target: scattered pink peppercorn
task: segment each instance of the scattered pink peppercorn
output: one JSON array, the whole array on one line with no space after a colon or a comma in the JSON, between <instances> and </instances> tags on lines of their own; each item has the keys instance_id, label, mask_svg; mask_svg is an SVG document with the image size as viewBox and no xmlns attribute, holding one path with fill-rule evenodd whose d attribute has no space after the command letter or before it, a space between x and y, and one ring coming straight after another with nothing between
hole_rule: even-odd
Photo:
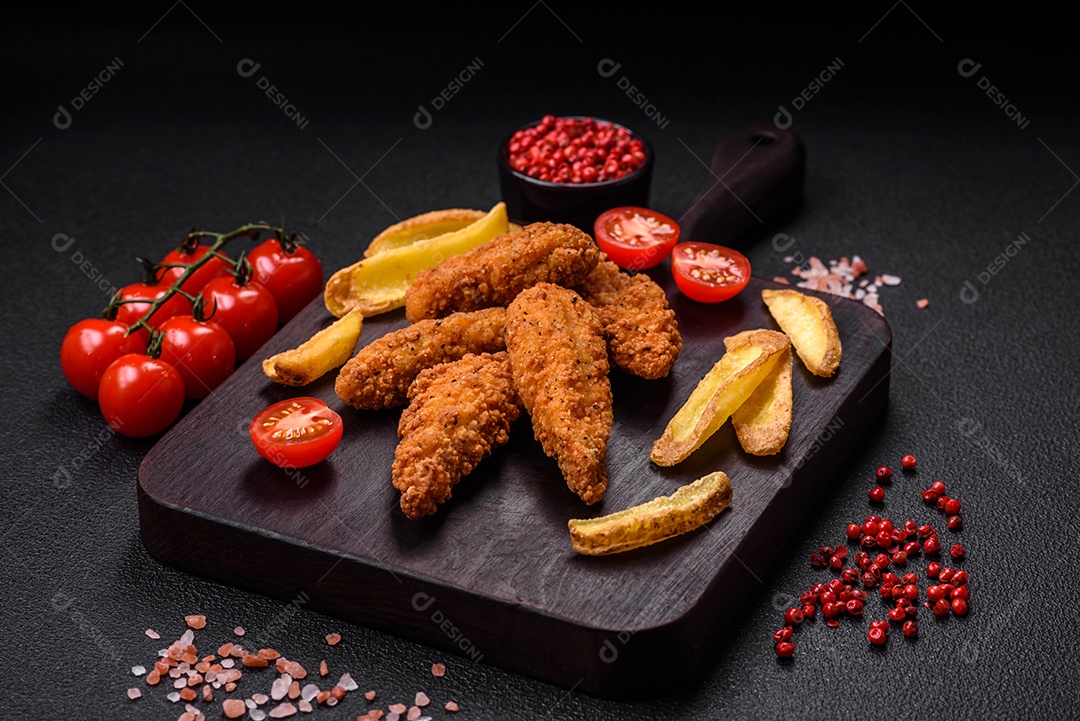
<instances>
[{"instance_id":1,"label":"scattered pink peppercorn","mask_svg":"<svg viewBox=\"0 0 1080 721\"><path fill-rule=\"evenodd\" d=\"M917 463L915 456L910 454L904 456L901 460L901 465L904 470L915 470Z\"/></svg>"},{"instance_id":2,"label":"scattered pink peppercorn","mask_svg":"<svg viewBox=\"0 0 1080 721\"><path fill-rule=\"evenodd\" d=\"M876 480L880 483L887 483L891 481L893 473L889 467L885 466L880 466L875 473Z\"/></svg>"},{"instance_id":3,"label":"scattered pink peppercorn","mask_svg":"<svg viewBox=\"0 0 1080 721\"><path fill-rule=\"evenodd\" d=\"M877 503L882 503L885 499L885 489L879 485L875 487L868 492L868 496L871 501Z\"/></svg>"}]
</instances>

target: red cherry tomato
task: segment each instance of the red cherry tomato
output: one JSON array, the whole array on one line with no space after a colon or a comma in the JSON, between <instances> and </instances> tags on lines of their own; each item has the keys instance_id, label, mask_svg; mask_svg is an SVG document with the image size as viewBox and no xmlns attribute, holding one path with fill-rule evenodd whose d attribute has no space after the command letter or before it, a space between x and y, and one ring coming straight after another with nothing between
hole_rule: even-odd
<instances>
[{"instance_id":1,"label":"red cherry tomato","mask_svg":"<svg viewBox=\"0 0 1080 721\"><path fill-rule=\"evenodd\" d=\"M665 215L648 209L628 206L613 208L602 213L594 223L596 241L601 250L615 263L622 268L632 270L642 270L655 266L668 257L678 241L680 229L676 221Z\"/></svg>"},{"instance_id":2,"label":"red cherry tomato","mask_svg":"<svg viewBox=\"0 0 1080 721\"><path fill-rule=\"evenodd\" d=\"M691 242L676 245L672 253L672 269L676 283L680 290L691 299L702 302L719 302L737 295L748 283L751 272L749 261L745 256L732 249L709 243Z\"/></svg>"},{"instance_id":3,"label":"red cherry tomato","mask_svg":"<svg viewBox=\"0 0 1080 721\"><path fill-rule=\"evenodd\" d=\"M245 360L256 352L275 333L278 323L278 311L273 295L262 285L253 281L239 286L232 277L220 277L212 280L202 289L207 314L211 314L207 321L223 327L234 342L237 360Z\"/></svg>"},{"instance_id":4,"label":"red cherry tomato","mask_svg":"<svg viewBox=\"0 0 1080 721\"><path fill-rule=\"evenodd\" d=\"M198 294L211 279L232 273L231 267L222 259L215 257L208 261L194 272L181 286L182 290L192 295ZM191 253L185 252L184 245L168 253L162 260L161 264L190 264L202 258L210 249L210 245L198 245ZM183 267L164 268L159 285L170 286L186 271Z\"/></svg>"},{"instance_id":5,"label":"red cherry tomato","mask_svg":"<svg viewBox=\"0 0 1080 721\"><path fill-rule=\"evenodd\" d=\"M219 325L199 321L191 316L174 316L161 324L162 337L160 358L174 367L184 380L186 399L200 399L205 397L233 372L236 361L235 346L228 333Z\"/></svg>"},{"instance_id":6,"label":"red cherry tomato","mask_svg":"<svg viewBox=\"0 0 1080 721\"><path fill-rule=\"evenodd\" d=\"M274 297L278 305L279 321L283 323L288 321L324 291L324 277L322 265L318 258L303 246L297 246L292 253L287 252L277 238L270 238L257 246L246 256L253 268L252 279L266 287Z\"/></svg>"},{"instance_id":7,"label":"red cherry tomato","mask_svg":"<svg viewBox=\"0 0 1080 721\"><path fill-rule=\"evenodd\" d=\"M128 327L121 323L100 318L81 320L70 328L62 341L60 357L62 371L66 379L76 390L92 400L96 400L102 375L111 363L121 356L131 353L143 353L146 349L146 341L138 334L125 335Z\"/></svg>"},{"instance_id":8,"label":"red cherry tomato","mask_svg":"<svg viewBox=\"0 0 1080 721\"><path fill-rule=\"evenodd\" d=\"M329 456L341 441L343 430L341 416L317 398L309 397L299 397L278 402L258 413L249 425L249 431L255 447L259 454L279 467L288 468L301 468L320 462Z\"/></svg>"},{"instance_id":9,"label":"red cherry tomato","mask_svg":"<svg viewBox=\"0 0 1080 721\"><path fill-rule=\"evenodd\" d=\"M134 283L120 289L120 300L137 300L146 302L124 303L117 307L116 320L124 325L129 326L135 323L150 310L150 303L165 295L169 288L167 284L148 285L144 283ZM161 323L168 318L178 315L190 314L192 310L192 303L179 294L175 294L166 301L147 321L152 328L158 329ZM145 343L149 341L149 333L141 328L135 333L143 338Z\"/></svg>"},{"instance_id":10,"label":"red cherry tomato","mask_svg":"<svg viewBox=\"0 0 1080 721\"><path fill-rule=\"evenodd\" d=\"M184 400L184 382L175 368L166 362L139 353L122 356L113 362L103 374L99 389L99 405L106 420L114 430L128 437L138 438L157 434L169 427L181 413Z\"/></svg>"}]
</instances>

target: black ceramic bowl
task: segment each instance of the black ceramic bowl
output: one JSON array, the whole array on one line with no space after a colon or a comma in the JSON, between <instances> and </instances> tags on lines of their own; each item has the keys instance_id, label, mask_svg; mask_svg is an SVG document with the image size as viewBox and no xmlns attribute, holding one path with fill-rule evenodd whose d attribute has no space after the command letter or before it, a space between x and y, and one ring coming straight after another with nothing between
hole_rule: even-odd
<instances>
[{"instance_id":1,"label":"black ceramic bowl","mask_svg":"<svg viewBox=\"0 0 1080 721\"><path fill-rule=\"evenodd\" d=\"M652 147L643 136L624 126L594 117L597 121L624 128L636 139L642 142L645 159L641 167L619 179L600 182L575 184L550 182L532 178L513 169L508 162L508 144L514 133L508 134L499 145L497 160L501 193L511 220L523 224L546 221L571 224L591 234L596 216L610 208L629 205L647 207L654 157ZM538 121L522 126L520 130L538 125Z\"/></svg>"}]
</instances>

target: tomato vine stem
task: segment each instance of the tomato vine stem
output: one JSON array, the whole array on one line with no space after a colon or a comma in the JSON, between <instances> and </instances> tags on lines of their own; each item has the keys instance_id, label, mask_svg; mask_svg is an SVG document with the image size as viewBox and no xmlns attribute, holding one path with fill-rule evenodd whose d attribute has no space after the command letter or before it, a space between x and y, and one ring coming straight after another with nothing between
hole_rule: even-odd
<instances>
[{"instance_id":1,"label":"tomato vine stem","mask_svg":"<svg viewBox=\"0 0 1080 721\"><path fill-rule=\"evenodd\" d=\"M182 242L182 246L196 248L200 238L212 238L213 240L207 252L189 264L160 264L157 268L176 267L185 267L184 272L174 280L164 294L149 303L149 308L141 318L129 326L126 335L130 335L140 328L144 328L153 335L154 330L147 321L166 302L175 295L181 295L194 303L197 298L181 289L182 284L200 268L214 258L225 260L239 272L243 272L246 259L241 255L239 259L234 259L220 252L223 247L236 238L246 236L256 241L262 231L274 233L280 238L288 237L284 228L263 223L253 223L244 225L226 233L193 230L187 234ZM147 300L119 300L119 291L104 312L105 318L115 314L115 309L121 304L134 302L147 303Z\"/></svg>"}]
</instances>

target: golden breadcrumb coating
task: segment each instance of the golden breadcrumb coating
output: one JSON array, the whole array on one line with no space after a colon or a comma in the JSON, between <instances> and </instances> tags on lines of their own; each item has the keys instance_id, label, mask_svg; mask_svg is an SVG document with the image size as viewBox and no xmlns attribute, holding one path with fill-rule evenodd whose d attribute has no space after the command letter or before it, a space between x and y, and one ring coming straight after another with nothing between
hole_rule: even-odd
<instances>
[{"instance_id":1,"label":"golden breadcrumb coating","mask_svg":"<svg viewBox=\"0 0 1080 721\"><path fill-rule=\"evenodd\" d=\"M542 282L520 293L506 310L506 343L516 388L531 418L536 439L540 442L546 454L556 459L568 486L589 505L602 499L607 485L607 444L613 420L608 354L598 312L573 290Z\"/></svg>"},{"instance_id":2,"label":"golden breadcrumb coating","mask_svg":"<svg viewBox=\"0 0 1080 721\"><path fill-rule=\"evenodd\" d=\"M507 442L510 427L520 415L520 402L514 387L507 352L493 354L467 355L458 360L434 366L421 372L409 388L408 395L410 403L402 413L397 434L402 439L396 449L392 472L393 486L401 492L400 506L407 517L415 519L434 514L439 506L451 497L452 488L494 449Z\"/></svg>"},{"instance_id":3,"label":"golden breadcrumb coating","mask_svg":"<svg viewBox=\"0 0 1080 721\"><path fill-rule=\"evenodd\" d=\"M631 275L623 271L614 263L602 256L602 260L592 272L579 290L582 296L599 311L612 362L629 373L647 379L655 379L667 376L678 357L683 344L674 312L670 307L663 289L644 273Z\"/></svg>"},{"instance_id":4,"label":"golden breadcrumb coating","mask_svg":"<svg viewBox=\"0 0 1080 721\"><path fill-rule=\"evenodd\" d=\"M472 313L456 313L442 319L422 321L385 335L366 346L342 367L334 385L340 399L359 409L378 410L404 405L409 386L420 372L437 364L458 359L469 353L497 352L504 349L504 330L505 308L490 308Z\"/></svg>"},{"instance_id":5,"label":"golden breadcrumb coating","mask_svg":"<svg viewBox=\"0 0 1080 721\"><path fill-rule=\"evenodd\" d=\"M500 236L464 254L449 257L433 268L420 272L406 294L406 315L412 322L441 317L455 311L470 311L495 306L506 306L523 290L542 281L570 287L580 285L597 264L600 252L590 235L573 226L545 222L528 225L520 231Z\"/></svg>"}]
</instances>

